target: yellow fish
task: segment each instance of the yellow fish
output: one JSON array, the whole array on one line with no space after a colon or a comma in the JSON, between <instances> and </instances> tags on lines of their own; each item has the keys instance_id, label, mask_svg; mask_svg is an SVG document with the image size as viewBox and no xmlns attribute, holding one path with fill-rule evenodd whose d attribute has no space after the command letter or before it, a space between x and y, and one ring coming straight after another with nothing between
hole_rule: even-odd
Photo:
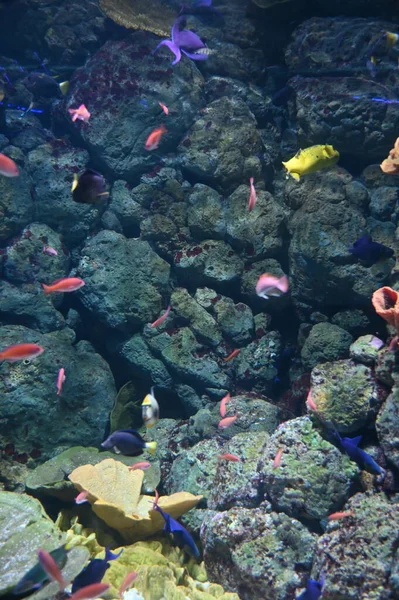
<instances>
[{"instance_id":1,"label":"yellow fish","mask_svg":"<svg viewBox=\"0 0 399 600\"><path fill-rule=\"evenodd\" d=\"M158 422L159 418L159 406L156 400L154 393L154 389L152 386L150 394L147 394L142 403L142 417L146 428L150 428L154 426Z\"/></svg>"},{"instance_id":2,"label":"yellow fish","mask_svg":"<svg viewBox=\"0 0 399 600\"><path fill-rule=\"evenodd\" d=\"M388 47L391 48L398 42L399 36L398 34L391 32L387 31L386 34L386 39Z\"/></svg>"},{"instance_id":3,"label":"yellow fish","mask_svg":"<svg viewBox=\"0 0 399 600\"><path fill-rule=\"evenodd\" d=\"M299 181L301 176L321 170L332 166L338 161L340 156L338 151L335 150L332 145L315 145L298 151L296 155L287 162L282 162L288 173L297 181Z\"/></svg>"}]
</instances>

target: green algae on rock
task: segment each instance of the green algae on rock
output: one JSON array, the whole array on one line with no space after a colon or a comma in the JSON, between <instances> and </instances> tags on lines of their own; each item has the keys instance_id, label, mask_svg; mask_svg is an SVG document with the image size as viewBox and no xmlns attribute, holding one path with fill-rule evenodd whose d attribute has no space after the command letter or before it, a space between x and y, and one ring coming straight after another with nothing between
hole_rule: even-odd
<instances>
[{"instance_id":1,"label":"green algae on rock","mask_svg":"<svg viewBox=\"0 0 399 600\"><path fill-rule=\"evenodd\" d=\"M311 369L319 363L327 362L333 360L344 358L348 355L350 345L353 340L351 334L336 325L324 322L313 326L301 350L301 357L306 369Z\"/></svg>"}]
</instances>

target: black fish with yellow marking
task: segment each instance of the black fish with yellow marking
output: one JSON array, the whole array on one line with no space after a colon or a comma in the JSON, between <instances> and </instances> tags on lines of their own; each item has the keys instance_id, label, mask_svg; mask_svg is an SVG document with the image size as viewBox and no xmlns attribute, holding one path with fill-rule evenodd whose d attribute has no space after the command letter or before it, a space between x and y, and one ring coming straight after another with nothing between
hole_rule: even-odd
<instances>
[{"instance_id":1,"label":"black fish with yellow marking","mask_svg":"<svg viewBox=\"0 0 399 600\"><path fill-rule=\"evenodd\" d=\"M80 177L76 174L74 176L74 180L71 188L73 200L76 202L86 204L95 204L100 202L102 198L107 198L109 194L106 190L106 184L103 176L99 173L91 169L86 169Z\"/></svg>"}]
</instances>

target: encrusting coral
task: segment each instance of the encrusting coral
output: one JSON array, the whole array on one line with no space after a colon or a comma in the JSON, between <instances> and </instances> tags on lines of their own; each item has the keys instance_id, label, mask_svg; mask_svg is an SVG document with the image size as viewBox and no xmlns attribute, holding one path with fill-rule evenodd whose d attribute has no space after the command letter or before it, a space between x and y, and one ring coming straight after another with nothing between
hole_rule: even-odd
<instances>
[{"instance_id":1,"label":"encrusting coral","mask_svg":"<svg viewBox=\"0 0 399 600\"><path fill-rule=\"evenodd\" d=\"M399 335L399 294L396 290L385 286L375 291L372 296L372 304L378 315L382 317L389 325L393 326Z\"/></svg>"},{"instance_id":2,"label":"encrusting coral","mask_svg":"<svg viewBox=\"0 0 399 600\"><path fill-rule=\"evenodd\" d=\"M167 5L158 0L154 0L150 3L145 0L136 0L133 2L130 0L100 0L100 8L106 15L116 23L130 29L142 30L149 31L159 36L163 36L168 35L173 23L175 19L175 12Z\"/></svg>"},{"instance_id":3,"label":"encrusting coral","mask_svg":"<svg viewBox=\"0 0 399 600\"><path fill-rule=\"evenodd\" d=\"M164 523L162 516L156 511L152 510L153 496L141 495L141 490L144 474L142 470L130 471L127 466L113 459L107 459L96 465L84 465L75 469L68 477L78 490L88 492L88 498L93 510L102 520L121 534L124 540L131 542L145 538L163 529ZM168 496L161 496L158 501L159 506L174 518L178 518L192 508L201 500L202 496L195 496L187 492L179 492Z\"/></svg>"},{"instance_id":4,"label":"encrusting coral","mask_svg":"<svg viewBox=\"0 0 399 600\"><path fill-rule=\"evenodd\" d=\"M399 174L399 139L398 137L394 145L394 148L390 150L388 157L381 163L380 167L383 172L387 174Z\"/></svg>"}]
</instances>

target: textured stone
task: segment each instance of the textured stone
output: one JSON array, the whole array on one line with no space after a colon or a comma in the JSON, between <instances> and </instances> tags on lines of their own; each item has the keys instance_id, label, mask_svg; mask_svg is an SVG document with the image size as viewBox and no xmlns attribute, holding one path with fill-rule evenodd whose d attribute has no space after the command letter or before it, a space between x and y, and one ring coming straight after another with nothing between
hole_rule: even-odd
<instances>
[{"instance_id":1,"label":"textured stone","mask_svg":"<svg viewBox=\"0 0 399 600\"><path fill-rule=\"evenodd\" d=\"M301 358L306 369L311 369L315 366L320 363L326 362L343 358L349 354L349 348L353 338L347 331L333 324L322 322L313 326L301 350Z\"/></svg>"}]
</instances>

